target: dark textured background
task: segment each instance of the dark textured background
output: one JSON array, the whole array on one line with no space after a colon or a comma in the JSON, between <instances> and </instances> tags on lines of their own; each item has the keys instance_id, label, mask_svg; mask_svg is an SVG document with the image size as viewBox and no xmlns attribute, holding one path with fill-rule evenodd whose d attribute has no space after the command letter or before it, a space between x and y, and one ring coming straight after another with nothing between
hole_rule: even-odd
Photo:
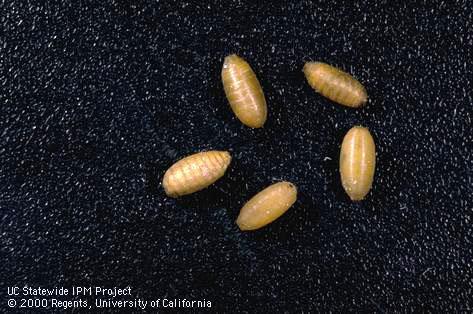
<instances>
[{"instance_id":1,"label":"dark textured background","mask_svg":"<svg viewBox=\"0 0 473 314\"><path fill-rule=\"evenodd\" d=\"M305 1L286 5L230 4L168 4L164 1L65 1L58 4L19 0L0 2L0 193L2 262L0 280L2 297L10 284L48 287L80 285L132 286L132 295L150 299L169 297L210 300L219 311L335 311L379 312L433 310L472 311L473 305L472 98L473 6L467 1L446 1L435 4L394 4L389 0L360 5L318 4ZM247 60L258 75L268 100L269 116L264 129L252 130L239 123L228 106L219 77L224 56L235 52ZM181 156L205 149L230 149L234 158L227 175L208 190L177 200L166 198L159 183L165 170ZM374 186L366 202L350 203L340 186L338 168L339 147L345 132L356 123L369 127L377 143L378 163ZM322 60L353 73L367 88L370 99L367 107L356 111L332 104L310 89L301 70L307 60ZM233 222L242 204L260 189L281 178L296 183L300 196L294 207L273 224L256 232L241 233Z\"/></svg>"}]
</instances>

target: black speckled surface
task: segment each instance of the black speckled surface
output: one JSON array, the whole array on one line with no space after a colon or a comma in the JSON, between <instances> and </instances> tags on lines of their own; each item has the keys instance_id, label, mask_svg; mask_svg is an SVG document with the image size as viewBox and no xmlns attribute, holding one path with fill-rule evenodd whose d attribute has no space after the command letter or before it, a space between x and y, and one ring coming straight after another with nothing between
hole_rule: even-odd
<instances>
[{"instance_id":1,"label":"black speckled surface","mask_svg":"<svg viewBox=\"0 0 473 314\"><path fill-rule=\"evenodd\" d=\"M393 4L391 0L362 4L294 2L285 6L236 3L230 4L168 4L164 1L70 1L56 2L28 1L4 1L0 3L0 199L2 265L0 281L3 308L6 303L6 286L27 284L31 286L131 286L133 297L207 299L221 312L237 311L400 312L456 312L473 310L473 200L472 115L473 5L467 1L420 1L416 4ZM219 79L223 56L235 52L246 59L257 73L268 101L269 117L263 130L250 130L239 123L229 108ZM177 200L167 198L159 184L164 171L181 156L204 149L230 149L234 158L226 177L203 192ZM356 123L369 127L377 144L377 170L373 189L365 202L351 204L341 188L337 166L340 143L346 131ZM367 88L370 100L365 108L355 111L333 104L312 91L301 72L305 60L322 60L353 73ZM297 204L274 224L253 233L240 233L234 222L243 202L274 180L290 180L300 188Z\"/></svg>"}]
</instances>

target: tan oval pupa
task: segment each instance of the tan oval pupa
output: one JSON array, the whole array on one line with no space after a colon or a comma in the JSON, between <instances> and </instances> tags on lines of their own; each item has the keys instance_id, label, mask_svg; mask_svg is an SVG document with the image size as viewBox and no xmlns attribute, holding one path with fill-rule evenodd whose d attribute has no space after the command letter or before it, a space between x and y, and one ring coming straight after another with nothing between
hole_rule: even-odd
<instances>
[{"instance_id":1,"label":"tan oval pupa","mask_svg":"<svg viewBox=\"0 0 473 314\"><path fill-rule=\"evenodd\" d=\"M231 161L231 157L228 151L204 151L188 156L178 161L167 170L163 178L163 186L167 195L171 197L177 197L193 193L203 189L212 184L224 175Z\"/></svg>"},{"instance_id":2,"label":"tan oval pupa","mask_svg":"<svg viewBox=\"0 0 473 314\"><path fill-rule=\"evenodd\" d=\"M351 75L337 68L322 62L309 62L304 65L303 71L307 80L311 87L324 96L335 102L349 107L356 108L365 104L367 100L367 92L363 85Z\"/></svg>"},{"instance_id":3,"label":"tan oval pupa","mask_svg":"<svg viewBox=\"0 0 473 314\"><path fill-rule=\"evenodd\" d=\"M225 57L221 75L222 81L226 96L235 115L244 124L252 128L259 128L263 126L267 118L267 106L264 94L260 84L255 74L250 66L245 60L234 54Z\"/></svg>"},{"instance_id":4,"label":"tan oval pupa","mask_svg":"<svg viewBox=\"0 0 473 314\"><path fill-rule=\"evenodd\" d=\"M246 203L240 211L239 215L236 221L237 224L242 231L255 230L265 226L278 218L286 212L295 202L297 198L297 189L295 185L289 182L283 181L271 185L257 194Z\"/></svg>"},{"instance_id":5,"label":"tan oval pupa","mask_svg":"<svg viewBox=\"0 0 473 314\"><path fill-rule=\"evenodd\" d=\"M355 126L347 132L342 143L340 155L340 174L342 184L346 192L353 201L363 200L370 190L372 186L376 164L376 154L374 141L368 129L360 126Z\"/></svg>"}]
</instances>

